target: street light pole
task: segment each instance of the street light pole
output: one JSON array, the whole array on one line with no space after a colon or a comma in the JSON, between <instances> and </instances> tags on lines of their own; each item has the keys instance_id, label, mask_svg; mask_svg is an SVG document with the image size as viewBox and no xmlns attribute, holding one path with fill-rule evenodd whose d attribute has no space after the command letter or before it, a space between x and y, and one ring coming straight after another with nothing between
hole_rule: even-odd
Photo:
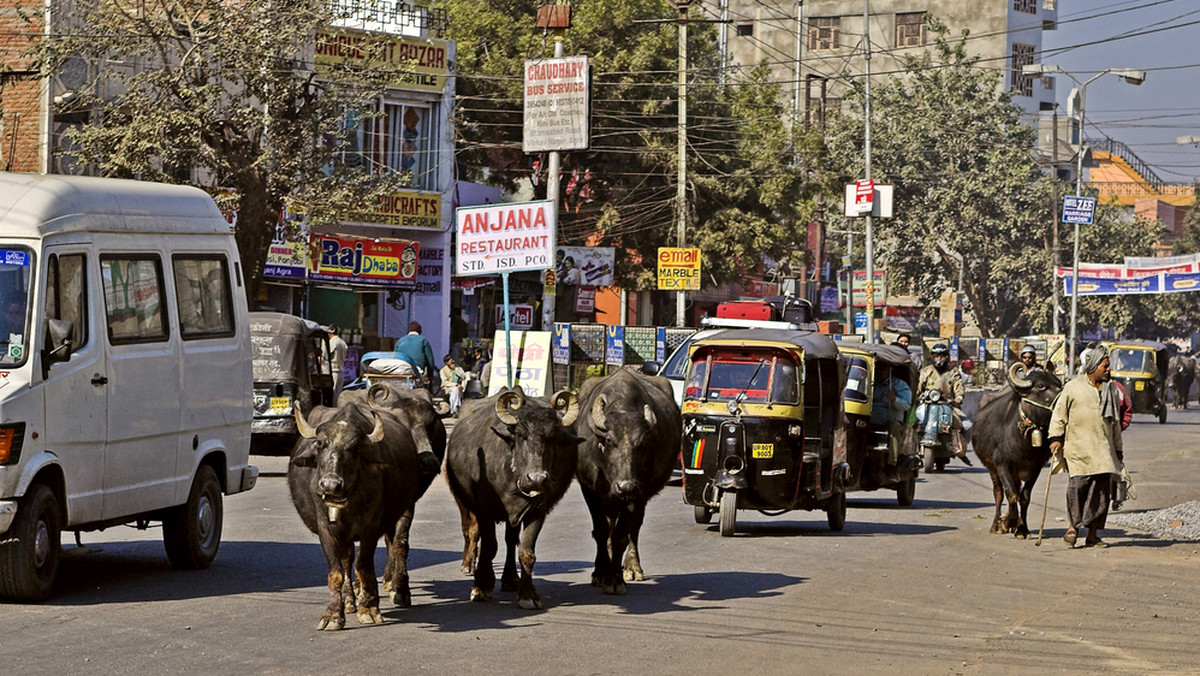
<instances>
[{"instance_id":1,"label":"street light pole","mask_svg":"<svg viewBox=\"0 0 1200 676\"><path fill-rule=\"evenodd\" d=\"M864 130L865 180L870 182L872 178L871 145L871 108L870 104L871 52L869 29L869 0L864 0L863 27L865 85L864 94ZM866 343L875 343L874 292L874 251L871 213L867 212L865 220L865 261L866 283L865 309L867 324Z\"/></svg>"},{"instance_id":2,"label":"street light pole","mask_svg":"<svg viewBox=\"0 0 1200 676\"><path fill-rule=\"evenodd\" d=\"M1022 73L1026 75L1041 75L1051 72L1056 72L1064 74L1079 85L1079 139L1077 157L1076 197L1082 197L1082 178L1083 160L1086 149L1084 133L1086 120L1085 116L1086 86L1106 74L1114 73L1130 84L1139 85L1145 80L1146 75L1145 71L1111 68L1103 70L1082 83L1076 77L1059 66L1048 64L1030 64L1022 67ZM1078 281L1080 258L1080 225L1077 218L1074 227L1074 251L1072 271L1072 285L1067 372L1069 377L1074 377L1078 330L1077 323L1079 286Z\"/></svg>"},{"instance_id":3,"label":"street light pole","mask_svg":"<svg viewBox=\"0 0 1200 676\"><path fill-rule=\"evenodd\" d=\"M687 21L688 10L691 0L675 0L678 13L678 41L678 109L677 206L677 221L676 246L683 248L686 243L687 204L686 199L686 164L687 91ZM686 301L686 292L680 289L676 294L676 326L685 327Z\"/></svg>"}]
</instances>

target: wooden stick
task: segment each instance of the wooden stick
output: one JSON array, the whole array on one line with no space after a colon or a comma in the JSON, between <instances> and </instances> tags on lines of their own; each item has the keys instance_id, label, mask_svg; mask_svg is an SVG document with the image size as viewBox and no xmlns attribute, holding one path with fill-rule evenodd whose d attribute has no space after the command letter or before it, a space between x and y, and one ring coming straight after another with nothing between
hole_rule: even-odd
<instances>
[{"instance_id":1,"label":"wooden stick","mask_svg":"<svg viewBox=\"0 0 1200 676\"><path fill-rule=\"evenodd\" d=\"M1039 535L1035 546L1040 546L1042 542L1050 492L1050 486L1053 474L1053 458L1052 456L1051 465L1051 472L1047 477L1046 494L1043 507L1043 513L1039 530Z\"/></svg>"}]
</instances>

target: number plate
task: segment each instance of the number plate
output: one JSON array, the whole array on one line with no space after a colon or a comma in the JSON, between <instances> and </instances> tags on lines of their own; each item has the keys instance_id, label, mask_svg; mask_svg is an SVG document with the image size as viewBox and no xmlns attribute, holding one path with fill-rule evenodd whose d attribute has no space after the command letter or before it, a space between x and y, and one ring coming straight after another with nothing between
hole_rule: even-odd
<instances>
[{"instance_id":1,"label":"number plate","mask_svg":"<svg viewBox=\"0 0 1200 676\"><path fill-rule=\"evenodd\" d=\"M292 403L288 397L272 397L270 401L270 409L272 413L278 413L283 414L287 413Z\"/></svg>"},{"instance_id":2,"label":"number plate","mask_svg":"<svg viewBox=\"0 0 1200 676\"><path fill-rule=\"evenodd\" d=\"M756 459L768 459L773 458L773 444L752 444L752 457Z\"/></svg>"}]
</instances>

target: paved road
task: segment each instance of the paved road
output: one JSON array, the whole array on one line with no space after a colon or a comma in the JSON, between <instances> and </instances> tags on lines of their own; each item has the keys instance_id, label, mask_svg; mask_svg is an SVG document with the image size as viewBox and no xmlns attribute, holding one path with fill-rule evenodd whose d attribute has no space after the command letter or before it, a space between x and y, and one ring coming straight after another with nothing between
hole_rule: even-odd
<instances>
[{"instance_id":1,"label":"paved road","mask_svg":"<svg viewBox=\"0 0 1200 676\"><path fill-rule=\"evenodd\" d=\"M314 631L327 598L324 556L289 504L280 458L255 458L267 472L254 491L227 499L225 540L212 570L181 573L168 567L157 531L114 530L84 535L84 543L100 550L74 553L63 564L61 593L44 605L1 605L0 671L13 674L240 673L319 674L408 673L570 674L649 673L862 673L869 668L904 674L1185 673L1200 673L1200 543L1163 541L1136 533L1108 532L1111 548L1068 550L1062 542L1065 480L1056 476L1044 546L989 534L991 488L985 471L957 465L944 474L921 478L914 507L898 508L889 493L852 494L847 529L839 534L828 533L823 513L798 512L774 518L741 511L737 537L721 538L713 527L698 526L674 485L653 502L643 536L643 563L650 578L623 597L606 597L589 586L592 555L587 512L575 488L551 516L539 542L536 580L546 610L521 611L512 594L498 593L494 604L468 604L469 580L458 571L460 539L454 504L441 481L418 506L411 559L415 606L402 611L385 602L383 626L348 625L340 634ZM1162 508L1200 497L1200 410L1192 409L1164 426L1138 415L1125 441L1140 496L1128 509ZM1031 517L1041 518L1042 482Z\"/></svg>"}]
</instances>

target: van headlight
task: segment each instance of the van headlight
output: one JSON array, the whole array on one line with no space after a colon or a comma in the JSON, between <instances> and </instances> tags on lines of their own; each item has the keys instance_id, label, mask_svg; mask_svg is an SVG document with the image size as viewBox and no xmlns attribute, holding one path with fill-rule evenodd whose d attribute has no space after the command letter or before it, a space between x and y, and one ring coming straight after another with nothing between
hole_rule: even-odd
<instances>
[{"instance_id":1,"label":"van headlight","mask_svg":"<svg viewBox=\"0 0 1200 676\"><path fill-rule=\"evenodd\" d=\"M19 460L25 433L25 422L0 425L0 465L9 465L16 464Z\"/></svg>"}]
</instances>

